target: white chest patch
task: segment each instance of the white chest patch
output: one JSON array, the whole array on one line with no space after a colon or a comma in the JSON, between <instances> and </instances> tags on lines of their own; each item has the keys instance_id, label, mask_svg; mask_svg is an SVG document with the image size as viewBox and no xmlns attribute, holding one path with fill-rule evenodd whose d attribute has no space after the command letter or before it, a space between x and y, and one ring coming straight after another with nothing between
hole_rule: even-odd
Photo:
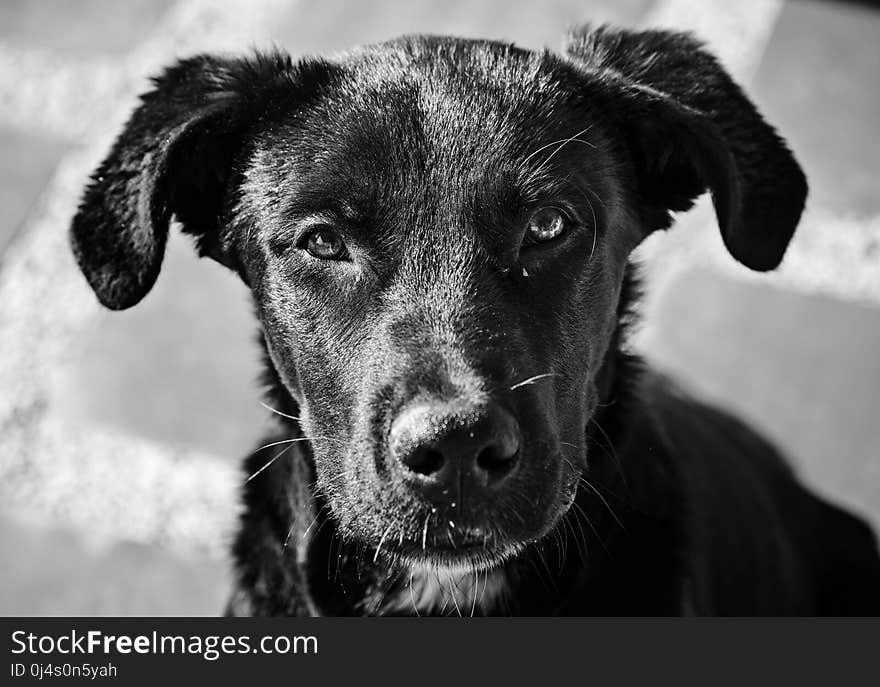
<instances>
[{"instance_id":1,"label":"white chest patch","mask_svg":"<svg viewBox=\"0 0 880 687\"><path fill-rule=\"evenodd\" d=\"M430 614L467 616L503 613L506 606L507 583L506 574L501 570L494 570L473 572L431 568L420 566L413 569L399 592L385 599L382 605L382 613Z\"/></svg>"}]
</instances>

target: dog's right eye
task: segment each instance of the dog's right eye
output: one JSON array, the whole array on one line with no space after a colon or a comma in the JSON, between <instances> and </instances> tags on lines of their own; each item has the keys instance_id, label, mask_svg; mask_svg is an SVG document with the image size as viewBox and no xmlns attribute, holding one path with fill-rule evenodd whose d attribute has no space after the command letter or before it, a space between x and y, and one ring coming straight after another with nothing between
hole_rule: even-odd
<instances>
[{"instance_id":1,"label":"dog's right eye","mask_svg":"<svg viewBox=\"0 0 880 687\"><path fill-rule=\"evenodd\" d=\"M326 227L321 227L308 232L299 243L299 247L303 248L311 255L316 258L324 260L342 260L347 258L348 254L346 246L340 235L331 229Z\"/></svg>"},{"instance_id":2,"label":"dog's right eye","mask_svg":"<svg viewBox=\"0 0 880 687\"><path fill-rule=\"evenodd\" d=\"M549 242L561 236L567 230L568 218L559 208L548 206L538 210L531 215L528 221L523 242L523 248L528 248L535 245Z\"/></svg>"}]
</instances>

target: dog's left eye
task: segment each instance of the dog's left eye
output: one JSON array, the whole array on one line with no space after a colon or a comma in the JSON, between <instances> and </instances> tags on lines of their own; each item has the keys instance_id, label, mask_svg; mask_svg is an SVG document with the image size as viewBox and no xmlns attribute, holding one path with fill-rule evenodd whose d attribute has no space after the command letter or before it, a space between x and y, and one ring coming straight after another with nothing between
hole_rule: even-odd
<instances>
[{"instance_id":1,"label":"dog's left eye","mask_svg":"<svg viewBox=\"0 0 880 687\"><path fill-rule=\"evenodd\" d=\"M309 254L316 258L324 260L341 260L347 258L347 251L346 246L340 235L331 229L324 227L310 231L303 239L300 244Z\"/></svg>"},{"instance_id":2,"label":"dog's left eye","mask_svg":"<svg viewBox=\"0 0 880 687\"><path fill-rule=\"evenodd\" d=\"M567 223L567 218L559 209L547 207L538 210L531 215L528 221L523 243L524 247L529 245L551 241L564 233Z\"/></svg>"}]
</instances>

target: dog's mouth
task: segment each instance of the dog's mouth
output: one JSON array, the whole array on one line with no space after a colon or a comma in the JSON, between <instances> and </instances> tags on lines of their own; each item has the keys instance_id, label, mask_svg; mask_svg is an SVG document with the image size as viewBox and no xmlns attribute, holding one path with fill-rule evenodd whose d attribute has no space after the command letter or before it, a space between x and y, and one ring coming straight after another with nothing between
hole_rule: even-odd
<instances>
[{"instance_id":1,"label":"dog's mouth","mask_svg":"<svg viewBox=\"0 0 880 687\"><path fill-rule=\"evenodd\" d=\"M499 568L541 541L553 531L570 507L576 490L577 475L569 474L566 461L548 459L542 465L555 465L556 470L532 470L521 474L511 488L483 500L469 499L444 502L431 500L423 494L399 484L379 483L372 474L349 470L344 481L329 479L328 483L339 488L324 491L340 534L361 548L368 560L394 567L473 572Z\"/></svg>"},{"instance_id":2,"label":"dog's mouth","mask_svg":"<svg viewBox=\"0 0 880 687\"><path fill-rule=\"evenodd\" d=\"M522 551L526 544L501 541L497 537L478 529L453 535L446 532L443 538L428 539L424 543L410 541L394 542L376 551L379 556L384 555L411 568L424 568L454 572L473 572L489 570L499 567Z\"/></svg>"},{"instance_id":3,"label":"dog's mouth","mask_svg":"<svg viewBox=\"0 0 880 687\"><path fill-rule=\"evenodd\" d=\"M387 524L378 537L362 530L357 537L372 549L372 560L412 567L460 572L480 572L498 568L519 555L530 546L538 544L556 525L567 509L566 504L559 504L559 508L553 509L552 515L545 513L527 524L516 519L516 514L505 508L481 512L477 517L452 519L448 512L430 508L426 509L427 514L412 527L402 529Z\"/></svg>"}]
</instances>

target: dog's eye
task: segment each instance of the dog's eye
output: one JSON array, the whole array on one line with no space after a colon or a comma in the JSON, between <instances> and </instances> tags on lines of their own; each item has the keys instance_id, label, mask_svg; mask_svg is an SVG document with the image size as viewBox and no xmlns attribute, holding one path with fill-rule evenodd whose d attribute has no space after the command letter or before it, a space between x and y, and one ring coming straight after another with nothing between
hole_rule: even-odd
<instances>
[{"instance_id":1,"label":"dog's eye","mask_svg":"<svg viewBox=\"0 0 880 687\"><path fill-rule=\"evenodd\" d=\"M552 207L547 207L538 210L531 215L528 222L523 243L527 246L533 244L548 242L560 236L566 230L567 219L561 211Z\"/></svg>"},{"instance_id":2,"label":"dog's eye","mask_svg":"<svg viewBox=\"0 0 880 687\"><path fill-rule=\"evenodd\" d=\"M347 255L347 250L344 242L339 234L328 228L323 227L310 232L305 236L301 245L306 249L309 254L316 258L326 260L339 260L344 259Z\"/></svg>"}]
</instances>

